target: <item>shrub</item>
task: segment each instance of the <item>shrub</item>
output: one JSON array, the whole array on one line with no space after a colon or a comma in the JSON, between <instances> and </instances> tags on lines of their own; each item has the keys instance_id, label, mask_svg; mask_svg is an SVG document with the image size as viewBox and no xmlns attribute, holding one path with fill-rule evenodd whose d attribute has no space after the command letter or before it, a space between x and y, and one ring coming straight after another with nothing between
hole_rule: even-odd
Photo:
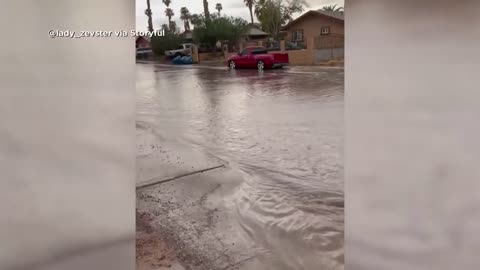
<instances>
[{"instance_id":1,"label":"shrub","mask_svg":"<svg viewBox=\"0 0 480 270\"><path fill-rule=\"evenodd\" d=\"M151 38L152 49L155 55L164 55L165 50L169 50L176 49L180 44L185 43L185 42L184 38L179 35L174 33L170 33L166 32L164 36L155 36Z\"/></svg>"},{"instance_id":2,"label":"shrub","mask_svg":"<svg viewBox=\"0 0 480 270\"><path fill-rule=\"evenodd\" d=\"M199 16L195 24L195 27L193 31L193 37L195 42L209 45L214 46L217 41L224 41L235 42L239 39L242 32L247 23L244 19L232 17L212 15L210 20L206 20L204 16Z\"/></svg>"}]
</instances>

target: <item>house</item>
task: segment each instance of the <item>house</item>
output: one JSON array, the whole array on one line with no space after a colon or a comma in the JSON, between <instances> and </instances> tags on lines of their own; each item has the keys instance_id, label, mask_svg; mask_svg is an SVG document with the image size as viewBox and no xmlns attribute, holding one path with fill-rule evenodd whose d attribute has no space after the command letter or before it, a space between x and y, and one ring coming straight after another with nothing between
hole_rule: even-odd
<instances>
[{"instance_id":1,"label":"house","mask_svg":"<svg viewBox=\"0 0 480 270\"><path fill-rule=\"evenodd\" d=\"M153 54L151 46L151 40L149 37L145 36L138 36L136 39L136 58L139 59L144 59L149 57Z\"/></svg>"},{"instance_id":2,"label":"house","mask_svg":"<svg viewBox=\"0 0 480 270\"><path fill-rule=\"evenodd\" d=\"M193 32L190 30L186 30L180 35L185 39L185 43L193 43Z\"/></svg>"},{"instance_id":3,"label":"house","mask_svg":"<svg viewBox=\"0 0 480 270\"><path fill-rule=\"evenodd\" d=\"M151 48L151 41L150 37L144 36L138 36L136 39L136 48Z\"/></svg>"},{"instance_id":4,"label":"house","mask_svg":"<svg viewBox=\"0 0 480 270\"><path fill-rule=\"evenodd\" d=\"M310 10L288 24L282 28L282 34L286 36L285 41L294 43L299 46L306 46L308 39L316 39L316 43L320 43L322 38L329 39L333 36L340 37L343 41L344 33L344 16L343 12L337 12L318 10Z\"/></svg>"},{"instance_id":5,"label":"house","mask_svg":"<svg viewBox=\"0 0 480 270\"><path fill-rule=\"evenodd\" d=\"M244 44L243 43L244 47L249 46L257 46L260 42L265 43L269 36L269 34L261 30L261 28L258 24L252 23L248 23L245 27L244 31L242 35L241 40Z\"/></svg>"}]
</instances>

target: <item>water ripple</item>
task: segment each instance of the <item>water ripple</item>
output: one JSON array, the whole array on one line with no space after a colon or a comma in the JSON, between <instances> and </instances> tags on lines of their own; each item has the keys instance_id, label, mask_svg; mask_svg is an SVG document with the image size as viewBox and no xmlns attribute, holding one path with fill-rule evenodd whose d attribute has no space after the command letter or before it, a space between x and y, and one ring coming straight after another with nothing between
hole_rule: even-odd
<instances>
[{"instance_id":1,"label":"water ripple","mask_svg":"<svg viewBox=\"0 0 480 270\"><path fill-rule=\"evenodd\" d=\"M260 73L254 70L229 72L225 70L184 69L180 72L153 72L149 69L140 70L138 75L147 80L139 84L137 105L139 118L154 124L158 133L166 139L181 140L195 147L199 147L225 161L243 173L245 181L240 185L231 199L239 223L247 236L258 245L261 259L265 262L265 269L343 269L343 213L344 207L341 151L343 140L343 74L332 72L307 73L284 70Z\"/></svg>"}]
</instances>

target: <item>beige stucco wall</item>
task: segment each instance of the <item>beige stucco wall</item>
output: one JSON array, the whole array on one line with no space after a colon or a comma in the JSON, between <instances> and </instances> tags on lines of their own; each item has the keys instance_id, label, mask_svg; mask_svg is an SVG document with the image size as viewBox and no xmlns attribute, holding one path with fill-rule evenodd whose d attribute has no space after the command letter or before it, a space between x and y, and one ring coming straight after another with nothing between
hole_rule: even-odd
<instances>
[{"instance_id":1,"label":"beige stucco wall","mask_svg":"<svg viewBox=\"0 0 480 270\"><path fill-rule=\"evenodd\" d=\"M314 42L313 38L309 38L305 40L306 48L306 49L299 50L277 51L278 53L283 52L283 53L287 52L289 57L289 64L292 65L311 65L315 64L315 59L314 55L313 42ZM270 52L273 53L277 53L275 52Z\"/></svg>"},{"instance_id":2,"label":"beige stucco wall","mask_svg":"<svg viewBox=\"0 0 480 270\"><path fill-rule=\"evenodd\" d=\"M320 35L322 27L330 27L331 33L336 34L344 34L344 22L331 18L324 16L317 15L313 14L310 14L296 22L285 30L287 31L286 41L292 41L292 31L303 30L304 36L304 42L306 43L307 39L316 37Z\"/></svg>"}]
</instances>

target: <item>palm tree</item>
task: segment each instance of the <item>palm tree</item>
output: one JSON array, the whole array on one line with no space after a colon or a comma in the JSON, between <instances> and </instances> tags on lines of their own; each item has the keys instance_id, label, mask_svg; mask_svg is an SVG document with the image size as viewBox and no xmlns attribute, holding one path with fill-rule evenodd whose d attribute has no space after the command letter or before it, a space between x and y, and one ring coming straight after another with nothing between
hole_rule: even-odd
<instances>
[{"instance_id":1,"label":"palm tree","mask_svg":"<svg viewBox=\"0 0 480 270\"><path fill-rule=\"evenodd\" d=\"M169 25L171 25L171 17L175 16L174 15L174 13L172 9L171 8L167 8L165 11L165 15L168 17Z\"/></svg>"},{"instance_id":2,"label":"palm tree","mask_svg":"<svg viewBox=\"0 0 480 270\"><path fill-rule=\"evenodd\" d=\"M222 9L222 4L221 3L217 3L215 9L216 7L216 11L217 9L219 16L220 14L220 13L223 8Z\"/></svg>"},{"instance_id":3,"label":"palm tree","mask_svg":"<svg viewBox=\"0 0 480 270\"><path fill-rule=\"evenodd\" d=\"M169 27L170 33L175 33L175 34L179 33L177 31L176 23L175 21L171 21L169 24Z\"/></svg>"},{"instance_id":4,"label":"palm tree","mask_svg":"<svg viewBox=\"0 0 480 270\"><path fill-rule=\"evenodd\" d=\"M246 5L249 9L250 14L251 18L251 22L252 24L254 23L253 16L253 11L252 11L255 1L256 0L244 0L244 1Z\"/></svg>"},{"instance_id":5,"label":"palm tree","mask_svg":"<svg viewBox=\"0 0 480 270\"><path fill-rule=\"evenodd\" d=\"M168 17L169 27L171 24L171 17L175 16L174 15L174 14L173 10L169 8L170 3L171 5L171 0L162 0L162 4L163 2L166 6L167 7L165 11L165 15Z\"/></svg>"},{"instance_id":6,"label":"palm tree","mask_svg":"<svg viewBox=\"0 0 480 270\"><path fill-rule=\"evenodd\" d=\"M166 32L170 31L169 30L169 26L166 24L162 24L161 29L165 31Z\"/></svg>"},{"instance_id":7,"label":"palm tree","mask_svg":"<svg viewBox=\"0 0 480 270\"><path fill-rule=\"evenodd\" d=\"M197 14L193 14L190 16L190 20L193 25L196 26L200 25L202 21L200 18L201 17Z\"/></svg>"},{"instance_id":8,"label":"palm tree","mask_svg":"<svg viewBox=\"0 0 480 270\"><path fill-rule=\"evenodd\" d=\"M147 9L145 10L145 14L148 18L148 31L153 32L153 31L152 14L150 6L150 0L147 0Z\"/></svg>"},{"instance_id":9,"label":"palm tree","mask_svg":"<svg viewBox=\"0 0 480 270\"><path fill-rule=\"evenodd\" d=\"M204 14L204 15L207 21L208 20L210 19L210 15L208 7L208 2L207 0L203 0Z\"/></svg>"},{"instance_id":10,"label":"palm tree","mask_svg":"<svg viewBox=\"0 0 480 270\"><path fill-rule=\"evenodd\" d=\"M321 9L324 11L339 12L341 12L345 9L342 7L337 7L337 4L333 5L325 6Z\"/></svg>"},{"instance_id":11,"label":"palm tree","mask_svg":"<svg viewBox=\"0 0 480 270\"><path fill-rule=\"evenodd\" d=\"M191 18L191 15L189 11L186 7L182 7L180 11L181 15L180 14L180 18L184 23L184 27L185 31L186 31L190 30L190 26L189 22Z\"/></svg>"}]
</instances>

